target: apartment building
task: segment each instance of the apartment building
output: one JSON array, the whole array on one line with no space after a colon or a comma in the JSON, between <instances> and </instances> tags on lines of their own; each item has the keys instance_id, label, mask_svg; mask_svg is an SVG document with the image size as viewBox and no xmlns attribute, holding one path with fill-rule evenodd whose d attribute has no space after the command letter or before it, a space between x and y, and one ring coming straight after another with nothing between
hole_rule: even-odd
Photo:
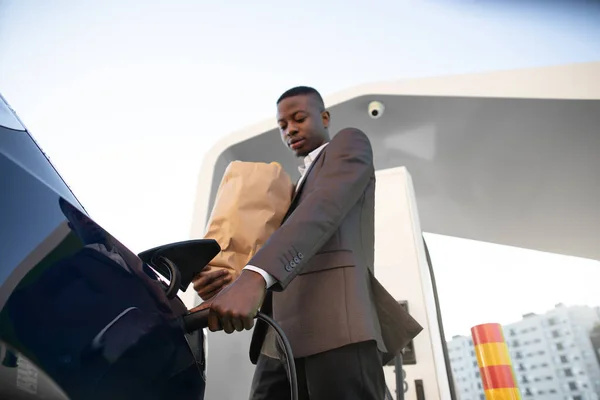
<instances>
[{"instance_id":1,"label":"apartment building","mask_svg":"<svg viewBox=\"0 0 600 400\"><path fill-rule=\"evenodd\" d=\"M585 306L567 307L560 304L553 309L541 315L531 313L524 315L522 320L503 327L514 369L523 398L535 400L596 400L600 398L600 367L590 335L594 326L600 323L600 318L596 309ZM469 336L456 336L447 344L459 400L485 400L472 340Z\"/></svg>"}]
</instances>

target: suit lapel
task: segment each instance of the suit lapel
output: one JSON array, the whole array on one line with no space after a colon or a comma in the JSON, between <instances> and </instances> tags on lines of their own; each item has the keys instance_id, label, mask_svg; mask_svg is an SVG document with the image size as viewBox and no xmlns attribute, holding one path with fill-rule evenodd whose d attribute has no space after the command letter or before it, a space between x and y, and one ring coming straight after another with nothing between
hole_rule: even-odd
<instances>
[{"instance_id":1,"label":"suit lapel","mask_svg":"<svg viewBox=\"0 0 600 400\"><path fill-rule=\"evenodd\" d=\"M297 185L288 210L284 218L282 224L287 219L296 206L296 203L300 194L303 189L305 184L315 165L319 159L327 149L330 146L326 146L315 158L304 175L304 177Z\"/></svg>"}]
</instances>

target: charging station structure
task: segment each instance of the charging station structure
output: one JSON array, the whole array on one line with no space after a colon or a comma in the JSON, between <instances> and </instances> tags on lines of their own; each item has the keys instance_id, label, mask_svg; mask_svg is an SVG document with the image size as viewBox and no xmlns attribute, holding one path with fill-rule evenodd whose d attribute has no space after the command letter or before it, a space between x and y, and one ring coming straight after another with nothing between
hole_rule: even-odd
<instances>
[{"instance_id":1,"label":"charging station structure","mask_svg":"<svg viewBox=\"0 0 600 400\"><path fill-rule=\"evenodd\" d=\"M376 274L384 286L400 301L405 301L410 313L426 328L414 341L412 351L405 355L403 385L409 385L404 399L453 400L452 387L433 277L420 231L599 260L600 250L596 238L600 237L600 208L600 186L596 184L600 163L597 151L600 147L600 62L596 62L361 85L325 98L331 117L330 133L334 134L347 126L362 129L371 139L378 180L376 192ZM299 177L296 161L282 143L275 118L271 117L257 124L224 137L205 156L199 177L190 238L203 238L206 224L223 172L231 161L279 162L294 180ZM254 368L247 358L251 332L208 334L207 399L247 399ZM181 296L189 307L197 305L200 300L191 288ZM388 387L395 389L397 377L391 364L386 369Z\"/></svg>"},{"instance_id":2,"label":"charging station structure","mask_svg":"<svg viewBox=\"0 0 600 400\"><path fill-rule=\"evenodd\" d=\"M445 355L443 331L428 259L422 234L415 194L410 174L405 167L376 171L375 210L375 276L398 301L405 303L409 313L425 328L407 347L400 363L393 363L385 367L386 381L388 387L396 399L416 400L427 399L453 399L451 392L452 380ZM400 397L397 392L400 388L403 392L404 397Z\"/></svg>"}]
</instances>

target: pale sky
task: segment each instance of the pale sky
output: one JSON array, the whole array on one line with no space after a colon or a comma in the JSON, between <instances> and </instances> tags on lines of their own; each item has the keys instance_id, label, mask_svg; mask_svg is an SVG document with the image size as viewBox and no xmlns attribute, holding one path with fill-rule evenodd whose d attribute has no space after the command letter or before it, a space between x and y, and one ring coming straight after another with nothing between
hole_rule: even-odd
<instances>
[{"instance_id":1,"label":"pale sky","mask_svg":"<svg viewBox=\"0 0 600 400\"><path fill-rule=\"evenodd\" d=\"M381 0L306 0L298 3L279 1L184 1L0 0L0 89L95 220L136 251L167 242L188 239L197 180L203 155L222 136L274 115L274 101L283 90L299 84L313 85L325 95L366 82L600 60L600 2L572 0L565 1ZM568 304L600 304L599 282L600 266L595 262L432 235L428 235L442 304L446 334L468 334L469 327L480 322L512 322L528 311L542 312L561 302ZM490 279L509 287L499 299L480 300L490 290Z\"/></svg>"}]
</instances>

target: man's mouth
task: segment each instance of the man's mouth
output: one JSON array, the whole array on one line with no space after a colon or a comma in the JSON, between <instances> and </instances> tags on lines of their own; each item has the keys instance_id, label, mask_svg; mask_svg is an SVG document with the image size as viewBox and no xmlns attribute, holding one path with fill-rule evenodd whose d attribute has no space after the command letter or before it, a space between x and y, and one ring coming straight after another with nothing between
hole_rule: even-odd
<instances>
[{"instance_id":1,"label":"man's mouth","mask_svg":"<svg viewBox=\"0 0 600 400\"><path fill-rule=\"evenodd\" d=\"M289 141L289 147L294 150L296 150L302 146L304 144L305 140L304 138L295 138Z\"/></svg>"}]
</instances>

